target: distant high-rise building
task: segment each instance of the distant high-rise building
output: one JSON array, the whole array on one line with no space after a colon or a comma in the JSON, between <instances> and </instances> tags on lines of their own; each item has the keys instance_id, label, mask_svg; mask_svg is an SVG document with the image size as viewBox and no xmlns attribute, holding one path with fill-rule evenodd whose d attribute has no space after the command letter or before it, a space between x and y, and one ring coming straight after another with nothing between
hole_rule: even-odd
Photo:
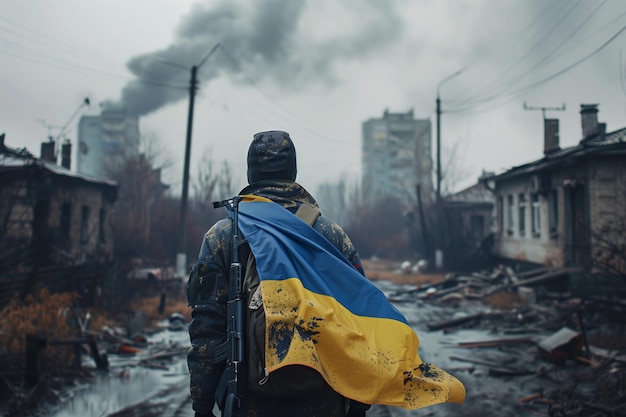
<instances>
[{"instance_id":1,"label":"distant high-rise building","mask_svg":"<svg viewBox=\"0 0 626 417\"><path fill-rule=\"evenodd\" d=\"M385 110L382 118L372 118L362 123L362 187L365 198L372 202L379 199L393 197L406 202L415 201L417 185L421 186L423 199L429 198L432 191L431 123L430 119L415 119L412 108L408 113L391 113Z\"/></svg>"},{"instance_id":2,"label":"distant high-rise building","mask_svg":"<svg viewBox=\"0 0 626 417\"><path fill-rule=\"evenodd\" d=\"M128 116L123 107L109 103L104 105L99 115L85 115L80 118L78 129L78 145L76 153L76 168L77 172L96 177L106 178L111 170L116 168L126 157L139 155L139 120L137 116Z\"/></svg>"}]
</instances>

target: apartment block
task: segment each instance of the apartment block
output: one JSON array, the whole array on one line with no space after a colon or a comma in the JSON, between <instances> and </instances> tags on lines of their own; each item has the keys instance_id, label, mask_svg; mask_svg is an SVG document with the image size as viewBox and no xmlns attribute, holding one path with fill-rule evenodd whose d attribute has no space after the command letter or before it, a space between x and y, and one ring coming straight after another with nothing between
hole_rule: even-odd
<instances>
[{"instance_id":1,"label":"apartment block","mask_svg":"<svg viewBox=\"0 0 626 417\"><path fill-rule=\"evenodd\" d=\"M139 120L137 116L129 116L122 106L111 104L107 104L102 107L100 115L85 115L80 118L78 129L78 148L76 154L76 168L77 172L95 177L107 178L109 172L116 169L126 157L139 155Z\"/></svg>"},{"instance_id":2,"label":"apartment block","mask_svg":"<svg viewBox=\"0 0 626 417\"><path fill-rule=\"evenodd\" d=\"M381 118L372 118L362 123L362 187L364 195L369 201L373 203L379 200L392 197L402 202L416 202L417 185L421 187L422 199L429 199L432 192L431 119L416 119L412 109L405 113L392 113L386 110Z\"/></svg>"}]
</instances>

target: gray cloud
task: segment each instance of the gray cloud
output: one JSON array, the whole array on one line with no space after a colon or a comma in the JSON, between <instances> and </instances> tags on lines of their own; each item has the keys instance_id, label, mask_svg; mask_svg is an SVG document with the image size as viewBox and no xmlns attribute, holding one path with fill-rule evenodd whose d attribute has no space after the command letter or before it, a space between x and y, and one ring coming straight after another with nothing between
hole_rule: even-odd
<instances>
[{"instance_id":1,"label":"gray cloud","mask_svg":"<svg viewBox=\"0 0 626 417\"><path fill-rule=\"evenodd\" d=\"M198 64L218 42L221 46L199 70L199 79L205 86L215 77L224 75L239 83L256 82L269 82L288 91L301 91L309 85L320 83L330 85L337 77L335 70L338 64L347 60L357 59L379 51L401 35L403 30L402 21L393 6L395 2L381 0L337 2L332 5L353 12L358 8L358 22L346 21L346 27L333 27L331 33L337 35L324 37L324 27L314 27L302 18L307 12L316 12L317 2L278 0L263 0L247 3L224 1L217 5L195 4L176 29L176 41L164 49L134 57L126 65L137 78L122 89L122 102L130 114L145 115L187 97L191 66ZM336 21L334 16L328 16L329 20Z\"/></svg>"}]
</instances>

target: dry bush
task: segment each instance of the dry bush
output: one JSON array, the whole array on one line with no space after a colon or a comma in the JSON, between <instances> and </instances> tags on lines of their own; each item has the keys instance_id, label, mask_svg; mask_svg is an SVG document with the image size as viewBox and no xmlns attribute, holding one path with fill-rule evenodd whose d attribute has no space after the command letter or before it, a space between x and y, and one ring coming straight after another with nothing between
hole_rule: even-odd
<instances>
[{"instance_id":1,"label":"dry bush","mask_svg":"<svg viewBox=\"0 0 626 417\"><path fill-rule=\"evenodd\" d=\"M154 326L159 321L164 319L174 313L179 313L183 315L188 323L191 319L191 310L183 296L168 294L166 297L165 306L163 314L158 313L161 301L160 295L134 299L132 304L133 309L143 311L146 319L146 324Z\"/></svg>"},{"instance_id":2,"label":"dry bush","mask_svg":"<svg viewBox=\"0 0 626 417\"><path fill-rule=\"evenodd\" d=\"M19 375L23 373L26 345L26 336L31 334L48 339L61 339L74 336L74 331L68 321L70 309L77 295L73 293L64 293L52 294L44 288L22 300L15 298L0 311L0 362L6 365L12 375ZM49 346L42 351L42 371L59 371L67 368L72 360L73 352L71 347L65 346Z\"/></svg>"},{"instance_id":3,"label":"dry bush","mask_svg":"<svg viewBox=\"0 0 626 417\"><path fill-rule=\"evenodd\" d=\"M89 325L88 329L92 331L97 332L101 331L105 327L114 327L118 323L119 319L114 314L109 311L98 308L93 309L89 309L90 313L90 318Z\"/></svg>"},{"instance_id":4,"label":"dry bush","mask_svg":"<svg viewBox=\"0 0 626 417\"><path fill-rule=\"evenodd\" d=\"M19 379L23 378L25 370L26 336L31 334L49 341L68 339L78 336L80 331L76 324L77 312L73 307L78 296L74 293L51 293L46 289L42 289L22 300L16 297L0 311L0 374ZM191 311L182 295L167 294L164 313L159 315L160 295L133 299L128 305L144 312L148 325L154 326L159 321L176 312L182 314L188 322L191 318ZM41 372L51 374L62 374L68 370L74 361L74 352L71 345L49 345L41 351ZM89 308L89 330L99 333L105 326L114 327L125 319L122 313Z\"/></svg>"}]
</instances>

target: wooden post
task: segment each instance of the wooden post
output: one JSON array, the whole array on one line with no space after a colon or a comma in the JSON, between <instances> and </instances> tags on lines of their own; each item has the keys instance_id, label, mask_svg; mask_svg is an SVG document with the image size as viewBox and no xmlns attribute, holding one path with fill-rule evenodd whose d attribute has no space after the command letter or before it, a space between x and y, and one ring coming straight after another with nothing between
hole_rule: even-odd
<instances>
[{"instance_id":1,"label":"wooden post","mask_svg":"<svg viewBox=\"0 0 626 417\"><path fill-rule=\"evenodd\" d=\"M26 358L25 381L27 385L32 386L36 385L39 381L40 366L41 362L40 355L42 349L44 349L47 345L46 339L30 334L26 336Z\"/></svg>"},{"instance_id":2,"label":"wooden post","mask_svg":"<svg viewBox=\"0 0 626 417\"><path fill-rule=\"evenodd\" d=\"M162 291L160 297L160 301L158 309L158 313L161 315L163 314L165 310L166 300L166 292L164 291Z\"/></svg>"}]
</instances>

